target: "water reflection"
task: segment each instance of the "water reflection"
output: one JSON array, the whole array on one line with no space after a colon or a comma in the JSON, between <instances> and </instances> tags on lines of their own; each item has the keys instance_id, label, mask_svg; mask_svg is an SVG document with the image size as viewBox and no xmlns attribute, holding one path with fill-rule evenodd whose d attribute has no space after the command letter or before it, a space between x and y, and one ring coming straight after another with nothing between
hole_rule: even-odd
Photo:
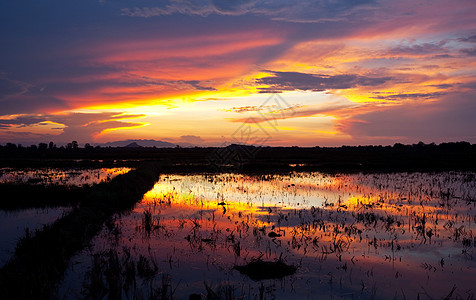
<instances>
[{"instance_id":1,"label":"water reflection","mask_svg":"<svg viewBox=\"0 0 476 300\"><path fill-rule=\"evenodd\" d=\"M326 298L330 297L388 299L461 297L465 299L473 295L475 269L474 250L476 240L472 232L476 218L476 182L474 173L438 173L346 174L328 175L317 173L294 173L287 175L250 176L233 174L209 175L164 175L130 214L117 217L94 242L94 247L76 258L75 270L83 268L83 275L74 275L70 272L62 289L63 293L80 290L73 282L84 281L83 295L91 292L92 276L83 276L99 265L101 256L104 264L112 258L134 267L115 270L122 274L122 284L116 289L131 297L137 293L153 294L158 288L180 299L194 293L205 295L219 291L246 299L263 298ZM232 268L236 265L243 265L257 258L270 261L279 259L299 267L297 273L279 280L252 281ZM125 274L139 274L139 268L148 270L149 276L136 276L135 290L128 285ZM88 257L92 252L95 261ZM102 281L107 289L107 279Z\"/></svg>"},{"instance_id":2,"label":"water reflection","mask_svg":"<svg viewBox=\"0 0 476 300\"><path fill-rule=\"evenodd\" d=\"M2 168L0 171L0 183L31 184L37 184L50 185L55 184L81 186L94 184L109 180L118 175L127 173L132 169L128 168L112 168L90 169L56 169L52 168L38 169L30 169L22 170L18 169Z\"/></svg>"}]
</instances>

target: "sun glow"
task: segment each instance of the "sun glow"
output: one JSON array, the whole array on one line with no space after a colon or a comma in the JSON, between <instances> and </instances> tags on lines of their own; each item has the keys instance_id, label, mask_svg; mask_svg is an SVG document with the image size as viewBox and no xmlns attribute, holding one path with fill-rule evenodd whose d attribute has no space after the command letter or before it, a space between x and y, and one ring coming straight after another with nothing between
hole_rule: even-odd
<instances>
[{"instance_id":1,"label":"sun glow","mask_svg":"<svg viewBox=\"0 0 476 300\"><path fill-rule=\"evenodd\" d=\"M113 128L109 128L102 130L99 134L98 132L97 137L114 131L123 130L130 130L144 127L150 125L150 123L144 122L137 125L131 126L126 126Z\"/></svg>"}]
</instances>

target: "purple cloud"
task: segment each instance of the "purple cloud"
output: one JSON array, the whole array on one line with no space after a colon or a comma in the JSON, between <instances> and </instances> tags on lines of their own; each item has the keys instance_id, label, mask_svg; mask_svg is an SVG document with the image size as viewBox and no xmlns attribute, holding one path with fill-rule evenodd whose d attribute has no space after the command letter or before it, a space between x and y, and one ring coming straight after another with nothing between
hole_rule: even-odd
<instances>
[{"instance_id":1,"label":"purple cloud","mask_svg":"<svg viewBox=\"0 0 476 300\"><path fill-rule=\"evenodd\" d=\"M352 74L336 75L318 75L296 72L265 71L272 73L273 76L264 77L256 80L256 83L260 85L267 85L268 87L257 88L263 92L273 93L277 91L307 90L314 91L323 91L331 89L347 89L359 86L378 86L392 79L391 77L383 77L365 76Z\"/></svg>"}]
</instances>

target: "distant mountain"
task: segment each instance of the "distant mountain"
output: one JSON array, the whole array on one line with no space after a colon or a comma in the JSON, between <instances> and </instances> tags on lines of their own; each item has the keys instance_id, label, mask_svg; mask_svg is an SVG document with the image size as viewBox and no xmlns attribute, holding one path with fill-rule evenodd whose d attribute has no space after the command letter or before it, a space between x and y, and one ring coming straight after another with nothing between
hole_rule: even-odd
<instances>
[{"instance_id":1,"label":"distant mountain","mask_svg":"<svg viewBox=\"0 0 476 300\"><path fill-rule=\"evenodd\" d=\"M163 141L161 141L150 139L138 139L134 140L130 139L129 140L119 141L109 142L102 144L98 145L104 147L126 147L130 148L145 147L154 147L154 146L158 148L171 148L176 147L176 144L171 143Z\"/></svg>"},{"instance_id":2,"label":"distant mountain","mask_svg":"<svg viewBox=\"0 0 476 300\"><path fill-rule=\"evenodd\" d=\"M129 144L125 146L123 147L125 148L141 148L143 147L135 142L134 142Z\"/></svg>"}]
</instances>

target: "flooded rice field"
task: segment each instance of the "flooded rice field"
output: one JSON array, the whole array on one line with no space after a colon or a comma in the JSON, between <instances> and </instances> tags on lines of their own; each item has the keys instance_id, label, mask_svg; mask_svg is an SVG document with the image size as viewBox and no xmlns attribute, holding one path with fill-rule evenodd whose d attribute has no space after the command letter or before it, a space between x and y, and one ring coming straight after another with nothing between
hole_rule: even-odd
<instances>
[{"instance_id":1,"label":"flooded rice field","mask_svg":"<svg viewBox=\"0 0 476 300\"><path fill-rule=\"evenodd\" d=\"M234 174L204 175L164 175L130 213L115 217L94 240L91 246L73 258L59 292L60 298L90 298L99 299L108 296L139 299L153 297L164 299L317 299L325 298L346 299L473 299L475 294L476 262L475 258L476 178L474 173L447 172L437 173L343 174L299 173L253 176Z\"/></svg>"},{"instance_id":2,"label":"flooded rice field","mask_svg":"<svg viewBox=\"0 0 476 300\"><path fill-rule=\"evenodd\" d=\"M0 183L28 184L49 185L57 184L62 185L72 185L77 186L90 185L110 180L115 176L129 172L132 169L123 167L121 168L111 168L89 169L57 169L53 168L37 169L27 169L23 170L7 168L0 168Z\"/></svg>"},{"instance_id":3,"label":"flooded rice field","mask_svg":"<svg viewBox=\"0 0 476 300\"><path fill-rule=\"evenodd\" d=\"M52 168L44 169L21 169L0 168L0 184L18 184L19 186L28 185L54 185L83 186L108 181L117 175L129 172L130 168L112 168L90 169L56 169ZM29 208L4 211L0 210L0 267L2 267L12 255L19 240L23 237L32 235L37 230L41 230L44 226L52 223L67 214L72 208L61 207L59 208ZM16 201L4 196L1 201Z\"/></svg>"},{"instance_id":4,"label":"flooded rice field","mask_svg":"<svg viewBox=\"0 0 476 300\"><path fill-rule=\"evenodd\" d=\"M41 209L34 208L30 209L26 209L19 211L0 211L0 267L2 267L12 256L16 246L19 240L27 235L32 235L37 230L42 229L43 226L52 223L66 214L70 211L70 208L55 208Z\"/></svg>"}]
</instances>

